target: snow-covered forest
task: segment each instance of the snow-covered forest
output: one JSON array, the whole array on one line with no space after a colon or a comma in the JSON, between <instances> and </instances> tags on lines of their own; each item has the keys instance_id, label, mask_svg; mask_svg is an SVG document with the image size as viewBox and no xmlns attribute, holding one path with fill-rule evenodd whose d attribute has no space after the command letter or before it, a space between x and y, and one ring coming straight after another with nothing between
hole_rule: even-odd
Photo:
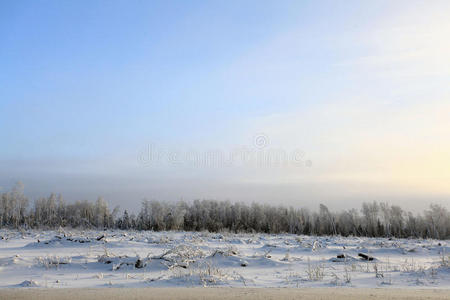
<instances>
[{"instance_id":1,"label":"snow-covered forest","mask_svg":"<svg viewBox=\"0 0 450 300\"><path fill-rule=\"evenodd\" d=\"M421 214L414 214L405 210L398 206L375 202L362 204L361 209L349 209L332 212L322 203L316 212L305 208L286 207L255 203L249 204L210 200L197 200L190 202L181 201L169 203L152 200L143 200L139 213L132 213L125 209L123 213L118 206L111 210L106 201L100 197L95 202L81 201L66 203L61 195L52 194L48 197L37 199L32 203L24 194L24 186L19 182L14 188L0 195L0 226L10 228L32 228L51 229L60 227L110 229L128 229L162 231L169 230L202 231L219 232L224 231L239 232L288 233L311 235L329 235L381 237L414 237L444 239L450 238L450 213L445 207L433 204Z\"/></svg>"}]
</instances>

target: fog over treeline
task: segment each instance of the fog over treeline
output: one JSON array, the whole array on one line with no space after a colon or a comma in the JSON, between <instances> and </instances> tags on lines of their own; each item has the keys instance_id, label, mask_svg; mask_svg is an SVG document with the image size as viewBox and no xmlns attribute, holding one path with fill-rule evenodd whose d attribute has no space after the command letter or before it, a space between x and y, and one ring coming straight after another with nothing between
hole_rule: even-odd
<instances>
[{"instance_id":1,"label":"fog over treeline","mask_svg":"<svg viewBox=\"0 0 450 300\"><path fill-rule=\"evenodd\" d=\"M79 201L70 204L66 203L61 195L52 194L46 198L40 198L31 203L24 193L23 183L18 183L9 191L1 194L0 205L0 227L15 228L51 228L66 227L79 228L152 230L157 231L170 230L203 231L259 232L268 233L287 233L311 235L329 235L383 237L412 237L450 239L450 213L443 205L431 204L428 209L420 214L414 214L405 210L398 206L375 202L362 204L360 210L353 208L334 213L321 203L317 212L307 209L254 203L250 204L211 200L196 200L192 202L179 201L171 203L143 200L138 214L130 213L125 209L122 213L118 206L110 210L107 202L100 196L95 202Z\"/></svg>"}]
</instances>

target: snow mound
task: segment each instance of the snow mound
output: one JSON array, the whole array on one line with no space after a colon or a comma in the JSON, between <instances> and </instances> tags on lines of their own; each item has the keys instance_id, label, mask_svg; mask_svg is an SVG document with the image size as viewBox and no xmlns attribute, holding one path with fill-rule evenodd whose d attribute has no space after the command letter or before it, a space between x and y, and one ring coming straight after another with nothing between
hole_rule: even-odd
<instances>
[{"instance_id":1,"label":"snow mound","mask_svg":"<svg viewBox=\"0 0 450 300\"><path fill-rule=\"evenodd\" d=\"M39 285L37 281L31 280L27 280L23 281L23 282L19 284L19 286L24 287L39 287Z\"/></svg>"}]
</instances>

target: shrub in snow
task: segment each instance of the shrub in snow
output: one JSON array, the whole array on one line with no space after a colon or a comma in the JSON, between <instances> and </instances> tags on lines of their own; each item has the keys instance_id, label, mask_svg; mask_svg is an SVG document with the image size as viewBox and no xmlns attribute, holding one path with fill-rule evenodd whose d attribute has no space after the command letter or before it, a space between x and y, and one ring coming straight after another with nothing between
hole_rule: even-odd
<instances>
[{"instance_id":1,"label":"shrub in snow","mask_svg":"<svg viewBox=\"0 0 450 300\"><path fill-rule=\"evenodd\" d=\"M309 280L312 281L319 281L323 280L324 276L324 266L323 264L313 265L311 263L309 257L308 260L308 266L306 272Z\"/></svg>"},{"instance_id":2,"label":"shrub in snow","mask_svg":"<svg viewBox=\"0 0 450 300\"><path fill-rule=\"evenodd\" d=\"M230 280L242 280L242 277L235 273L231 274L226 273L225 271L215 266L208 262L202 262L188 269L174 269L174 278L181 279L195 285L200 284L206 287L207 286L223 284L227 283Z\"/></svg>"},{"instance_id":3,"label":"shrub in snow","mask_svg":"<svg viewBox=\"0 0 450 300\"><path fill-rule=\"evenodd\" d=\"M189 264L195 262L197 259L205 257L205 253L196 247L185 245L178 245L167 251L158 257L153 257L153 259L160 259L165 260L168 264L166 265L170 268L176 267L180 267L187 268Z\"/></svg>"},{"instance_id":4,"label":"shrub in snow","mask_svg":"<svg viewBox=\"0 0 450 300\"><path fill-rule=\"evenodd\" d=\"M36 258L38 265L44 266L44 267L48 269L53 267L57 268L61 265L70 264L72 259L71 258L71 257L48 256L43 256L45 257L38 257Z\"/></svg>"},{"instance_id":5,"label":"shrub in snow","mask_svg":"<svg viewBox=\"0 0 450 300\"><path fill-rule=\"evenodd\" d=\"M225 249L216 249L212 255L213 257L219 254L225 256L235 256L239 254L238 249L233 245L232 245Z\"/></svg>"}]
</instances>

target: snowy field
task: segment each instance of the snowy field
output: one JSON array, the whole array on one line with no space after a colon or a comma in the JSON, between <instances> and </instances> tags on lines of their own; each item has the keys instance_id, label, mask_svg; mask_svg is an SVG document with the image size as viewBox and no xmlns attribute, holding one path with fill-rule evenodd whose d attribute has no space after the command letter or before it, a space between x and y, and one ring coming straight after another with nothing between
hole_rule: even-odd
<instances>
[{"instance_id":1,"label":"snowy field","mask_svg":"<svg viewBox=\"0 0 450 300\"><path fill-rule=\"evenodd\" d=\"M287 234L274 235L189 232L83 231L62 229L58 231L24 231L0 230L0 288L37 287L53 288L108 287L191 287L214 286L249 287L347 287L370 288L380 287L397 288L433 288L450 289L450 248L447 241L411 239L357 238L300 236Z\"/></svg>"}]
</instances>

